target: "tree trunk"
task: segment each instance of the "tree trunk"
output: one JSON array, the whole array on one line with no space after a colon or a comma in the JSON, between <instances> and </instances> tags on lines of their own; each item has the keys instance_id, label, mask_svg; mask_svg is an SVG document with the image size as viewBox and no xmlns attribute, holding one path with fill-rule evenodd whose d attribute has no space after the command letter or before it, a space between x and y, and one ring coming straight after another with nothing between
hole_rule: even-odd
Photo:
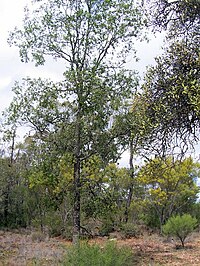
<instances>
[{"instance_id":1,"label":"tree trunk","mask_svg":"<svg viewBox=\"0 0 200 266\"><path fill-rule=\"evenodd\" d=\"M10 157L9 168L10 168L8 177L7 182L5 194L4 205L4 223L6 227L8 227L9 219L9 213L10 195L12 187L13 171L14 157L15 138L16 136L16 129L14 129L12 133L11 140L11 150Z\"/></svg>"},{"instance_id":2,"label":"tree trunk","mask_svg":"<svg viewBox=\"0 0 200 266\"><path fill-rule=\"evenodd\" d=\"M185 247L185 238L183 238L179 237L180 240L183 248Z\"/></svg>"},{"instance_id":3,"label":"tree trunk","mask_svg":"<svg viewBox=\"0 0 200 266\"><path fill-rule=\"evenodd\" d=\"M9 196L10 192L9 183L6 188L5 196L4 201L4 226L8 227L9 226L8 224L9 218L8 220L9 212Z\"/></svg>"},{"instance_id":4,"label":"tree trunk","mask_svg":"<svg viewBox=\"0 0 200 266\"><path fill-rule=\"evenodd\" d=\"M73 243L74 245L78 245L80 236L80 159L76 157L76 161L74 165L74 200L73 217Z\"/></svg>"},{"instance_id":5,"label":"tree trunk","mask_svg":"<svg viewBox=\"0 0 200 266\"><path fill-rule=\"evenodd\" d=\"M133 182L132 182L134 177L134 173L133 160L133 140L131 137L130 144L130 156L129 160L130 174L130 178L131 182L129 188L128 196L127 198L125 210L124 215L124 219L127 224L128 220L129 210L130 207L133 194Z\"/></svg>"},{"instance_id":6,"label":"tree trunk","mask_svg":"<svg viewBox=\"0 0 200 266\"><path fill-rule=\"evenodd\" d=\"M80 170L81 166L80 161L80 154L81 146L80 141L81 143L80 120L80 112L78 112L77 116L76 133L75 131L76 137L76 147L75 154L74 173L74 197L73 216L73 243L74 245L78 245L79 244L80 232L80 190L81 186L80 179Z\"/></svg>"}]
</instances>

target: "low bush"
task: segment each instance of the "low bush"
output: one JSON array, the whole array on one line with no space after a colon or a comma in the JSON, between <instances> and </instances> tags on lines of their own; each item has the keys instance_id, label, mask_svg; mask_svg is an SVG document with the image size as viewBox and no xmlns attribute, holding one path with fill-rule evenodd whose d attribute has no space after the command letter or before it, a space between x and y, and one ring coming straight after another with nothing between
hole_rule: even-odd
<instances>
[{"instance_id":1,"label":"low bush","mask_svg":"<svg viewBox=\"0 0 200 266\"><path fill-rule=\"evenodd\" d=\"M188 214L185 214L181 216L180 215L174 216L170 218L169 219L163 227L163 233L166 235L170 236L174 236L178 238L181 242L183 248L187 237L194 229L197 225L197 219Z\"/></svg>"},{"instance_id":2,"label":"low bush","mask_svg":"<svg viewBox=\"0 0 200 266\"><path fill-rule=\"evenodd\" d=\"M104 221L104 222L100 228L99 231L99 235L102 236L107 236L112 232L114 231L114 227L112 222Z\"/></svg>"},{"instance_id":3,"label":"low bush","mask_svg":"<svg viewBox=\"0 0 200 266\"><path fill-rule=\"evenodd\" d=\"M81 247L73 247L69 250L65 260L64 261L62 265L71 266L86 266L90 265L95 266L129 266L133 265L133 255L130 248L125 247L121 248L117 247L115 243L109 242L105 247L101 247L98 245L90 245L85 243L81 245L79 246Z\"/></svg>"},{"instance_id":4,"label":"low bush","mask_svg":"<svg viewBox=\"0 0 200 266\"><path fill-rule=\"evenodd\" d=\"M37 242L42 242L46 240L47 238L47 237L44 233L40 231L35 231L37 232L33 232L31 235L31 237L32 241Z\"/></svg>"},{"instance_id":5,"label":"low bush","mask_svg":"<svg viewBox=\"0 0 200 266\"><path fill-rule=\"evenodd\" d=\"M140 231L137 225L136 225L132 223L126 223L121 226L121 231L125 238L138 237L140 235Z\"/></svg>"}]
</instances>

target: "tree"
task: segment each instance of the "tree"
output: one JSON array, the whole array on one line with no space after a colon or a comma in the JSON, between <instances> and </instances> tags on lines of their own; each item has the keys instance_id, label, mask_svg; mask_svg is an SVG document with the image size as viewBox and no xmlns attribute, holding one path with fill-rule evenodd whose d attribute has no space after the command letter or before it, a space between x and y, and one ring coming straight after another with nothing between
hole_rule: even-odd
<instances>
[{"instance_id":1,"label":"tree","mask_svg":"<svg viewBox=\"0 0 200 266\"><path fill-rule=\"evenodd\" d=\"M200 67L199 54L199 44L200 40L199 29L199 22L200 2L197 0L188 0L172 1L160 0L158 1L146 1L147 5L146 7L149 18L149 26L155 31L162 30L166 30L166 42L164 52L162 56L156 58L156 65L148 68L143 87L143 97L146 99L147 105L146 113L149 118L152 129L152 140L153 146L159 147L159 155L165 154L167 150L171 152L175 149L180 154L180 149L184 153L193 142L198 141L199 129L199 71Z\"/></svg>"},{"instance_id":2,"label":"tree","mask_svg":"<svg viewBox=\"0 0 200 266\"><path fill-rule=\"evenodd\" d=\"M11 129L6 131L6 133L2 139L4 147L4 151L0 159L1 179L0 200L0 211L2 219L0 225L7 228L10 227L25 227L29 225L32 218L34 214L34 200L28 186L28 181L25 175L28 165L27 158L22 151L20 146L16 142L16 129L11 127ZM8 147L5 145L8 144Z\"/></svg>"},{"instance_id":3,"label":"tree","mask_svg":"<svg viewBox=\"0 0 200 266\"><path fill-rule=\"evenodd\" d=\"M170 1L168 0L150 1L147 0L147 10L149 17L149 25L155 29L153 30L168 30L168 35L169 39L180 38L180 37L188 39L193 39L194 42L198 43L198 39L192 37L199 35L199 22L200 4L198 0L180 0Z\"/></svg>"},{"instance_id":4,"label":"tree","mask_svg":"<svg viewBox=\"0 0 200 266\"><path fill-rule=\"evenodd\" d=\"M188 214L185 214L181 216L180 215L174 216L169 219L163 227L163 230L164 234L169 235L176 236L181 242L183 248L184 248L186 237L194 230L197 225L197 219Z\"/></svg>"},{"instance_id":5,"label":"tree","mask_svg":"<svg viewBox=\"0 0 200 266\"><path fill-rule=\"evenodd\" d=\"M161 158L156 158L146 163L141 169L138 175L138 182L146 188L146 196L145 201L149 203L155 211L160 223L160 228L165 223L168 218L184 210L185 206L195 202L199 189L195 183L195 179L199 176L199 164L193 162L192 158L187 158L182 161L176 160L174 161L172 157L169 157L164 160Z\"/></svg>"},{"instance_id":6,"label":"tree","mask_svg":"<svg viewBox=\"0 0 200 266\"><path fill-rule=\"evenodd\" d=\"M133 74L123 68L127 55L132 51L133 43L133 37L140 37L143 21L140 9L133 1L96 1L92 0L86 1L77 0L73 1L53 0L47 1L34 1L36 7L31 14L27 9L22 30L15 30L10 36L10 42L19 47L21 60L25 62L32 60L38 65L44 64L47 56L51 56L56 59L62 59L66 64L66 70L64 74L64 81L57 83L47 81L26 79L22 85L16 84L14 89L15 97L8 112L11 118L15 120L20 118L21 122L28 123L34 128L42 141L53 143L58 147L61 143L56 141L57 136L61 137L62 141L60 152L70 153L73 159L74 177L73 242L78 243L80 231L80 195L82 162L94 154L98 154L109 161L113 156L115 150L114 139L110 134L110 125L111 117L120 111L124 102L130 97L131 90L135 87L135 79Z\"/></svg>"},{"instance_id":7,"label":"tree","mask_svg":"<svg viewBox=\"0 0 200 266\"><path fill-rule=\"evenodd\" d=\"M123 113L117 116L114 122L113 129L114 132L117 132L117 139L120 144L119 148L123 151L125 150L129 150L129 174L128 191L126 199L126 205L124 215L124 221L128 223L129 215L129 211L132 201L134 192L134 188L137 187L136 183L136 178L138 166L135 164L136 158L146 157L146 151L144 151L147 145L149 150L149 138L152 139L152 127L151 122L149 118L146 114L147 107L147 103L143 95L137 91L133 96L133 103L131 107L129 102L127 107Z\"/></svg>"},{"instance_id":8,"label":"tree","mask_svg":"<svg viewBox=\"0 0 200 266\"><path fill-rule=\"evenodd\" d=\"M156 58L156 65L149 68L147 72L143 86L143 97L147 103L146 114L152 128L152 139L154 142L154 146L161 147L163 154L175 150L177 153L179 147L184 153L193 141L198 141L200 124L200 96L200 83L199 74L200 69L199 52L199 46L192 42L179 41L172 44L166 49L166 53L162 56Z\"/></svg>"}]
</instances>

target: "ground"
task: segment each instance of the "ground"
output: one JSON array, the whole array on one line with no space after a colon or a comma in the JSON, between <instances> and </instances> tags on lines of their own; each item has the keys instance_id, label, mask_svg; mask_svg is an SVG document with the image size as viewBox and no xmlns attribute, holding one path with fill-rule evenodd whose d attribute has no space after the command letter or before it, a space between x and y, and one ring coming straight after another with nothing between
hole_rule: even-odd
<instances>
[{"instance_id":1,"label":"ground","mask_svg":"<svg viewBox=\"0 0 200 266\"><path fill-rule=\"evenodd\" d=\"M0 231L0 266L17 266L46 265L51 266L62 265L62 259L65 254L67 249L71 244L70 242L58 237L49 239L42 234L37 232L29 232L20 230L18 231ZM179 242L169 241L157 234L150 235L146 234L137 238L125 239L120 239L120 237L115 236L111 239L105 238L96 238L89 241L89 243L94 244L95 243L103 246L108 241L115 241L120 246L124 245L128 246L133 250L135 259L135 265L142 266L157 266L168 265L173 266L177 265L188 266L200 266L200 233L195 233L188 238L185 249L180 248L177 244Z\"/></svg>"}]
</instances>

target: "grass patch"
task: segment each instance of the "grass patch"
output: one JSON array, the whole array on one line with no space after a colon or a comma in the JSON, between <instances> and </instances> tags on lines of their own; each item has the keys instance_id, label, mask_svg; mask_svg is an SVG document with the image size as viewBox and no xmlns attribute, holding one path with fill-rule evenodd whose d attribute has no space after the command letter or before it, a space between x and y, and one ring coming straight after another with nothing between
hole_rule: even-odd
<instances>
[{"instance_id":1,"label":"grass patch","mask_svg":"<svg viewBox=\"0 0 200 266\"><path fill-rule=\"evenodd\" d=\"M90 265L95 266L129 266L134 265L133 263L134 259L133 254L130 248L126 247L117 247L115 243L109 242L103 247L102 247L98 245L90 245L86 243L81 244L80 247L72 247L70 248L66 257L64 261L63 260L63 265L70 266L86 266Z\"/></svg>"}]
</instances>

